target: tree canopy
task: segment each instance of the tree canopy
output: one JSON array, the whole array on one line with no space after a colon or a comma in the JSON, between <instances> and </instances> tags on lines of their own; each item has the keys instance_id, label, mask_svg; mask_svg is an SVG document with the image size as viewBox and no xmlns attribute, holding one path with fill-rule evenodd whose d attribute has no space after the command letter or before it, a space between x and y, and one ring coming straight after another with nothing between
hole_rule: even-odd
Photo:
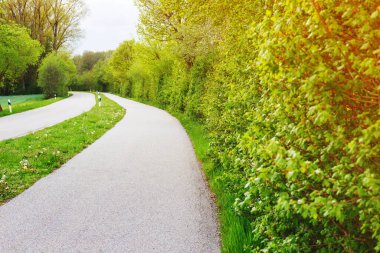
<instances>
[{"instance_id":1,"label":"tree canopy","mask_svg":"<svg viewBox=\"0 0 380 253\"><path fill-rule=\"evenodd\" d=\"M79 22L86 12L85 6L83 0L0 0L0 22L12 25L16 23L20 27L24 27L26 31L32 39L39 41L42 46L43 50L37 63L40 63L42 59L52 51L67 50L80 35ZM18 78L11 81L8 80L3 88L3 92L39 92L37 85L37 75L38 65L33 64L22 70L22 74Z\"/></svg>"},{"instance_id":2,"label":"tree canopy","mask_svg":"<svg viewBox=\"0 0 380 253\"><path fill-rule=\"evenodd\" d=\"M86 12L84 4L82 0L2 0L3 12L3 18L8 21L12 21L29 29L31 37L39 41L44 47L47 53L53 50L57 50L61 48L76 39L79 34L79 21Z\"/></svg>"},{"instance_id":3,"label":"tree canopy","mask_svg":"<svg viewBox=\"0 0 380 253\"><path fill-rule=\"evenodd\" d=\"M36 64L42 51L42 47L38 41L31 39L26 29L20 26L10 24L0 23L0 85L4 84L4 80L11 81L19 77L24 73L28 66L32 64Z\"/></svg>"}]
</instances>

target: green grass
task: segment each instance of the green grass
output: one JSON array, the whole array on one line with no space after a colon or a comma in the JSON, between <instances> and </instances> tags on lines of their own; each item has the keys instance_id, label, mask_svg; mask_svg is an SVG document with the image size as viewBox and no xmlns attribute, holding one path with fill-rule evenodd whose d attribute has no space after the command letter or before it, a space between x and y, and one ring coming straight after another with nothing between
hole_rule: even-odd
<instances>
[{"instance_id":1,"label":"green grass","mask_svg":"<svg viewBox=\"0 0 380 253\"><path fill-rule=\"evenodd\" d=\"M13 113L12 114L34 109L48 105L63 99L64 98L51 99L47 99L45 100L43 94L38 94L40 95L31 95L9 96L0 96L0 105L2 106L3 110L4 111L0 112L0 117L2 117L10 115L9 109L7 103L8 99L11 99L12 105L12 109Z\"/></svg>"},{"instance_id":2,"label":"green grass","mask_svg":"<svg viewBox=\"0 0 380 253\"><path fill-rule=\"evenodd\" d=\"M208 153L210 140L209 142L208 134L203 125L181 113L172 113L181 123L186 130L193 144L197 157L201 162L210 187L216 198L216 202L218 207L222 248L222 252L231 253L239 252L240 253L249 251L247 246L251 245L252 235L252 230L248 220L236 214L234 207L235 196L226 189L227 187L223 184L224 180L220 180L223 176L223 171L214 164Z\"/></svg>"},{"instance_id":3,"label":"green grass","mask_svg":"<svg viewBox=\"0 0 380 253\"><path fill-rule=\"evenodd\" d=\"M125 114L125 110L119 105L103 96L102 107L96 106L89 111L85 113L54 126L20 138L8 140L0 142L0 177L5 176L0 182L0 204L1 204L21 193L32 185L38 180L52 172L66 162L100 137L122 119Z\"/></svg>"},{"instance_id":4,"label":"green grass","mask_svg":"<svg viewBox=\"0 0 380 253\"><path fill-rule=\"evenodd\" d=\"M32 101L44 100L44 95L42 94L34 94L30 95L23 95L5 96L0 96L0 104L3 106L7 104L7 100L10 99L11 99L13 105L14 104L15 105L21 103Z\"/></svg>"}]
</instances>

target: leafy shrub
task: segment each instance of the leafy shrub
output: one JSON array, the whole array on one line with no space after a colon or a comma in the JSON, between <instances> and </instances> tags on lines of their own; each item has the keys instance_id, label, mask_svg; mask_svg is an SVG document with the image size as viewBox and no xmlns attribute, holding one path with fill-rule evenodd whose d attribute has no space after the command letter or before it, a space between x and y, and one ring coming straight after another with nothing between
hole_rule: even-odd
<instances>
[{"instance_id":1,"label":"leafy shrub","mask_svg":"<svg viewBox=\"0 0 380 253\"><path fill-rule=\"evenodd\" d=\"M74 63L69 54L62 52L52 52L43 60L39 68L38 73L39 73L38 80L38 86L42 88L45 95L50 98L55 95L60 96L67 96L68 88L74 78L76 74L76 67Z\"/></svg>"},{"instance_id":2,"label":"leafy shrub","mask_svg":"<svg viewBox=\"0 0 380 253\"><path fill-rule=\"evenodd\" d=\"M6 24L0 18L0 86L1 88L4 84L9 87L10 83L18 78L27 70L28 66L36 64L43 50L39 42L31 38L26 28L13 24Z\"/></svg>"},{"instance_id":3,"label":"leafy shrub","mask_svg":"<svg viewBox=\"0 0 380 253\"><path fill-rule=\"evenodd\" d=\"M251 215L257 246L253 248L272 250L276 249L310 251L348 251L361 252L380 247L379 159L380 143L379 98L378 87L372 82L379 79L376 51L376 42L380 37L375 28L380 24L375 3L365 0L365 4L327 1L300 1L296 6L279 0L266 15L261 23L251 27L252 45L258 53L251 70L260 79L261 93L252 110L246 113L251 122L248 130L240 139L237 148L249 165L244 168L248 181L243 201L236 202L241 209ZM367 42L363 43L362 38L366 38Z\"/></svg>"}]
</instances>

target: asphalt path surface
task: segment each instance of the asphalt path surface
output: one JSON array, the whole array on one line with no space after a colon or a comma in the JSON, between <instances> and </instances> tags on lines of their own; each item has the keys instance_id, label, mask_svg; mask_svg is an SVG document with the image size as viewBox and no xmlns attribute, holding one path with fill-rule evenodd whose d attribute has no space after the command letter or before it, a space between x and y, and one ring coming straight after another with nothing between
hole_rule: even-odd
<instances>
[{"instance_id":1,"label":"asphalt path surface","mask_svg":"<svg viewBox=\"0 0 380 253\"><path fill-rule=\"evenodd\" d=\"M62 167L41 180L17 197L0 207L0 252L135 252L139 253L160 252L175 252L182 253L186 252L207 253L220 252L217 217L213 202L203 177L191 143L185 131L177 120L164 111L119 97L107 94L112 99L127 109L127 114L117 125L93 144Z\"/></svg>"},{"instance_id":2,"label":"asphalt path surface","mask_svg":"<svg viewBox=\"0 0 380 253\"><path fill-rule=\"evenodd\" d=\"M95 98L93 94L81 92L71 92L74 94L70 97L49 105L35 109L0 118L0 141L8 139L15 138L26 135L31 132L37 131L47 127L49 127L79 115L91 109L95 104Z\"/></svg>"}]
</instances>

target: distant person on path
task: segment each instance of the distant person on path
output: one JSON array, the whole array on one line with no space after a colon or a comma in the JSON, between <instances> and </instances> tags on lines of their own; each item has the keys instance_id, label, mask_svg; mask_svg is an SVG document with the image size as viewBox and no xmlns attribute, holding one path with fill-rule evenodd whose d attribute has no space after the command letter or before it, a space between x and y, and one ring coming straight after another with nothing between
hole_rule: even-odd
<instances>
[{"instance_id":1,"label":"distant person on path","mask_svg":"<svg viewBox=\"0 0 380 253\"><path fill-rule=\"evenodd\" d=\"M12 106L11 101L12 100L8 99L8 105L10 113L12 113Z\"/></svg>"},{"instance_id":2,"label":"distant person on path","mask_svg":"<svg viewBox=\"0 0 380 253\"><path fill-rule=\"evenodd\" d=\"M100 106L101 108L101 105L102 99L100 95L98 95L99 108Z\"/></svg>"}]
</instances>

